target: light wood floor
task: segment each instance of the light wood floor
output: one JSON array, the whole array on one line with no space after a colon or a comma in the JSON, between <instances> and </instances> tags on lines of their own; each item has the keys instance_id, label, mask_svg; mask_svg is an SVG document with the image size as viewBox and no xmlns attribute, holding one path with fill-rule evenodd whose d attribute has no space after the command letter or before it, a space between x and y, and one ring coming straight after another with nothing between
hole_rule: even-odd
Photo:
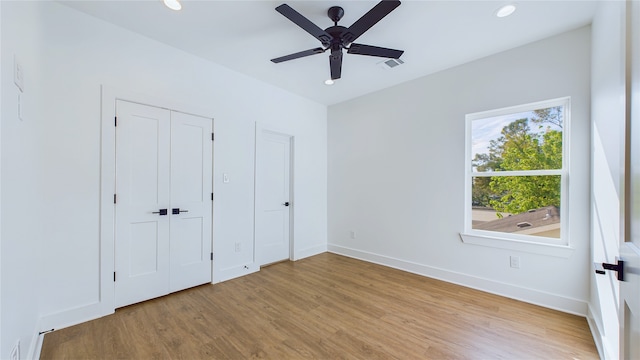
<instances>
[{"instance_id":1,"label":"light wood floor","mask_svg":"<svg viewBox=\"0 0 640 360\"><path fill-rule=\"evenodd\" d=\"M326 253L295 262L284 262L264 268L258 273L215 285L205 285L161 298L120 309L113 315L46 334L40 359L248 359L257 358L282 359L597 359L598 355L586 319L408 273L332 254Z\"/></svg>"}]
</instances>

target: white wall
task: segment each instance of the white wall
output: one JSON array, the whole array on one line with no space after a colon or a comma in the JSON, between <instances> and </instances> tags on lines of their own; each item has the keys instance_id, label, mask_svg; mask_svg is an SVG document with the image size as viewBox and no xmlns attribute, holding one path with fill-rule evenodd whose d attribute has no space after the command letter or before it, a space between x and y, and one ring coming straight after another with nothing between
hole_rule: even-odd
<instances>
[{"instance_id":1,"label":"white wall","mask_svg":"<svg viewBox=\"0 0 640 360\"><path fill-rule=\"evenodd\" d=\"M593 261L614 263L622 233L622 222L624 191L624 142L625 120L624 29L624 1L599 2L592 26L592 171L591 236ZM613 277L615 273L610 272L607 276L591 274L590 315L593 329L597 332L594 337L604 358L617 359L619 327L617 312L618 302L618 281Z\"/></svg>"},{"instance_id":2,"label":"white wall","mask_svg":"<svg viewBox=\"0 0 640 360\"><path fill-rule=\"evenodd\" d=\"M255 122L287 132L295 137L294 206L296 259L326 250L326 107L75 11L57 3L2 1L1 84L2 88L1 173L1 240L2 308L0 358L7 358L14 343L21 339L23 358L34 345L33 334L40 330L39 319L54 319L63 325L84 320L74 311L99 301L100 261L113 261L100 258L100 145L101 135L100 84L111 89L121 89L203 110L201 115L214 117L216 137L214 144L214 220L215 282L257 270L253 262L253 218ZM17 118L17 91L12 78L13 54L17 55L25 70L25 91L22 96L24 120ZM230 174L231 182L222 184L222 172ZM234 252L234 242L242 242L242 252Z\"/></svg>"},{"instance_id":3,"label":"white wall","mask_svg":"<svg viewBox=\"0 0 640 360\"><path fill-rule=\"evenodd\" d=\"M589 147L590 27L586 27L495 55L330 107L328 120L329 250L335 252L384 264L578 314L586 314L589 291ZM465 148L465 114L555 98L571 96L572 116L571 120L570 243L574 249L568 257L551 256L462 243L458 233L463 232ZM521 269L510 268L509 255L521 256ZM350 231L357 235L352 240Z\"/></svg>"},{"instance_id":4,"label":"white wall","mask_svg":"<svg viewBox=\"0 0 640 360\"><path fill-rule=\"evenodd\" d=\"M46 165L41 153L42 132L37 125L32 122L18 120L17 100L19 93L13 82L13 53L21 54L33 51L31 44L41 40L25 34L27 41L21 42L19 37L10 30L9 23L18 21L8 16L10 12L2 1L1 25L2 29L0 70L2 74L1 141L1 191L2 196L1 209L1 276L0 284L2 297L0 307L1 319L0 358L9 358L11 350L17 341L21 342L23 357L26 352L23 347L29 347L35 331L38 317L38 287L40 281L38 277L42 256L38 239L43 230L40 224L30 224L29 220L42 215L42 208L37 205L44 194L37 184L46 183L46 179L41 176L41 168ZM35 71L29 73L22 99L34 100L37 89L36 84L29 80L40 75ZM38 53L33 56L19 59L26 68L35 68L41 59ZM21 25L27 28L36 26L37 17L26 17ZM20 186L8 186L19 182Z\"/></svg>"},{"instance_id":5,"label":"white wall","mask_svg":"<svg viewBox=\"0 0 640 360\"><path fill-rule=\"evenodd\" d=\"M2 325L2 288L1 283L3 278L2 277L2 224L0 220L0 350L1 350L2 336ZM2 126L0 126L0 204L2 203L2 191L1 193L2 185L2 180L2 168L1 164L2 154L1 148L2 150L2 129L1 131ZM2 113L2 100L1 102L3 92L2 88L3 80L3 72L2 67L0 61L0 123L1 125ZM0 26L0 49L2 42L2 26ZM2 6L0 6L0 22L2 18ZM0 205L0 218L1 220L1 210L2 206Z\"/></svg>"}]
</instances>

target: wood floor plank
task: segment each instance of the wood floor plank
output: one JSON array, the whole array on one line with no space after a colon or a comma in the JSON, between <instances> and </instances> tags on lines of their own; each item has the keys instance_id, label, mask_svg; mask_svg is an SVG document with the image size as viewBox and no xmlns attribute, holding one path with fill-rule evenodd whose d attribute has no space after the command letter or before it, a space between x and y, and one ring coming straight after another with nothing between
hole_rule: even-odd
<instances>
[{"instance_id":1,"label":"wood floor plank","mask_svg":"<svg viewBox=\"0 0 640 360\"><path fill-rule=\"evenodd\" d=\"M264 268L260 272L214 285L205 285L117 310L116 314L46 334L40 359L540 359L599 359L586 319L580 317L346 257L326 253L295 262L280 263Z\"/></svg>"}]
</instances>

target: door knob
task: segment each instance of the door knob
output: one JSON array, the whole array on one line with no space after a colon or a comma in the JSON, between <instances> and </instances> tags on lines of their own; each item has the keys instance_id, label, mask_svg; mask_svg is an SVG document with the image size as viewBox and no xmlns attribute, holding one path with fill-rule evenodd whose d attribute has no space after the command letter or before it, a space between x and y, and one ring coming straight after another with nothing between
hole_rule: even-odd
<instances>
[{"instance_id":1,"label":"door knob","mask_svg":"<svg viewBox=\"0 0 640 360\"><path fill-rule=\"evenodd\" d=\"M179 214L184 212L188 212L188 210L182 210L179 208L173 208L172 210L172 214Z\"/></svg>"},{"instance_id":2,"label":"door knob","mask_svg":"<svg viewBox=\"0 0 640 360\"><path fill-rule=\"evenodd\" d=\"M282 205L287 206L291 205L290 204L289 202L286 202Z\"/></svg>"},{"instance_id":3,"label":"door knob","mask_svg":"<svg viewBox=\"0 0 640 360\"><path fill-rule=\"evenodd\" d=\"M160 216L165 215L167 215L168 212L167 209L159 209L159 211L152 212L152 214L159 214Z\"/></svg>"},{"instance_id":4,"label":"door knob","mask_svg":"<svg viewBox=\"0 0 640 360\"><path fill-rule=\"evenodd\" d=\"M617 259L617 263L615 264L603 263L594 263L595 268L595 272L598 274L604 274L607 272L604 270L609 270L616 271L617 273L617 279L620 281L624 281L624 261L619 259Z\"/></svg>"}]
</instances>

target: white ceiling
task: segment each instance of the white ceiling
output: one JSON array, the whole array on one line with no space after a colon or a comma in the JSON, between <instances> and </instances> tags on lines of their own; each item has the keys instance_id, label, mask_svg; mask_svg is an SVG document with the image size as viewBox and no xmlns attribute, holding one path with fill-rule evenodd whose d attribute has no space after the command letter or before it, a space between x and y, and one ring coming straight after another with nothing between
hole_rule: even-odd
<instances>
[{"instance_id":1,"label":"white ceiling","mask_svg":"<svg viewBox=\"0 0 640 360\"><path fill-rule=\"evenodd\" d=\"M331 86L324 85L323 81L329 78L329 52L277 64L272 63L269 59L321 46L320 42L273 9L285 2L320 27L327 28L333 24L326 14L328 7L336 5L343 7L346 13L338 25L348 27L379 1L347 1L343 0L301 1L213 1L183 0L183 10L176 12L168 9L158 0L130 1L94 1L64 1L68 6L271 84L326 105L334 104L477 59L589 24L595 11L595 1L557 1L517 0L518 9L512 16L505 18L494 17L495 11L509 0L487 1L483 0L467 1L406 1L358 39L358 43L405 50L402 60L406 63L393 69L385 69L378 64L386 59L349 54L344 55L342 78Z\"/></svg>"}]
</instances>

